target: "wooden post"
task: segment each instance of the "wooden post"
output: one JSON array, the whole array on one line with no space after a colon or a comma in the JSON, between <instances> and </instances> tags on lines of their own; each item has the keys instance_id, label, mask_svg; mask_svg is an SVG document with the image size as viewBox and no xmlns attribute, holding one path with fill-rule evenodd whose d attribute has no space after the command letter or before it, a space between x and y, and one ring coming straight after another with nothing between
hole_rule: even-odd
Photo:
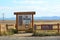
<instances>
[{"instance_id":1,"label":"wooden post","mask_svg":"<svg viewBox=\"0 0 60 40\"><path fill-rule=\"evenodd\" d=\"M6 29L8 32L8 24L6 24Z\"/></svg>"},{"instance_id":2,"label":"wooden post","mask_svg":"<svg viewBox=\"0 0 60 40\"><path fill-rule=\"evenodd\" d=\"M18 31L18 15L16 15L16 28Z\"/></svg>"},{"instance_id":3,"label":"wooden post","mask_svg":"<svg viewBox=\"0 0 60 40\"><path fill-rule=\"evenodd\" d=\"M34 32L33 21L34 23L33 18L33 13L32 16L32 27Z\"/></svg>"},{"instance_id":4,"label":"wooden post","mask_svg":"<svg viewBox=\"0 0 60 40\"><path fill-rule=\"evenodd\" d=\"M58 35L59 33L59 23L57 23L58 29Z\"/></svg>"},{"instance_id":5,"label":"wooden post","mask_svg":"<svg viewBox=\"0 0 60 40\"><path fill-rule=\"evenodd\" d=\"M35 23L34 28L34 32L36 32L36 27L37 27Z\"/></svg>"}]
</instances>

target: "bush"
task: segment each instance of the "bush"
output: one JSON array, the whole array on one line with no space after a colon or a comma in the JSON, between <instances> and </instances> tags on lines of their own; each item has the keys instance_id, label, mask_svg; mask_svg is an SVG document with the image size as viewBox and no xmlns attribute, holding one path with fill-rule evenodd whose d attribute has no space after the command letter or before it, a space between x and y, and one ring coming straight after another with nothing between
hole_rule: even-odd
<instances>
[{"instance_id":1,"label":"bush","mask_svg":"<svg viewBox=\"0 0 60 40\"><path fill-rule=\"evenodd\" d=\"M60 34L56 33L41 33L35 32L34 31L33 36L59 36Z\"/></svg>"},{"instance_id":2,"label":"bush","mask_svg":"<svg viewBox=\"0 0 60 40\"><path fill-rule=\"evenodd\" d=\"M24 31L27 33L32 33L33 31L33 29L31 28Z\"/></svg>"},{"instance_id":3,"label":"bush","mask_svg":"<svg viewBox=\"0 0 60 40\"><path fill-rule=\"evenodd\" d=\"M18 32L16 29L9 29L6 31L4 31L0 33L0 36L3 36L12 35Z\"/></svg>"},{"instance_id":4,"label":"bush","mask_svg":"<svg viewBox=\"0 0 60 40\"><path fill-rule=\"evenodd\" d=\"M9 32L11 32L15 34L16 33L18 33L17 29L9 29Z\"/></svg>"},{"instance_id":5,"label":"bush","mask_svg":"<svg viewBox=\"0 0 60 40\"><path fill-rule=\"evenodd\" d=\"M5 31L4 30L1 34L1 36L6 35L7 35Z\"/></svg>"},{"instance_id":6,"label":"bush","mask_svg":"<svg viewBox=\"0 0 60 40\"><path fill-rule=\"evenodd\" d=\"M1 37L2 36L12 35L13 33L9 31L9 32L4 31L1 33Z\"/></svg>"},{"instance_id":7,"label":"bush","mask_svg":"<svg viewBox=\"0 0 60 40\"><path fill-rule=\"evenodd\" d=\"M11 30L15 33L14 34L19 32L16 30L18 29L13 29Z\"/></svg>"}]
</instances>

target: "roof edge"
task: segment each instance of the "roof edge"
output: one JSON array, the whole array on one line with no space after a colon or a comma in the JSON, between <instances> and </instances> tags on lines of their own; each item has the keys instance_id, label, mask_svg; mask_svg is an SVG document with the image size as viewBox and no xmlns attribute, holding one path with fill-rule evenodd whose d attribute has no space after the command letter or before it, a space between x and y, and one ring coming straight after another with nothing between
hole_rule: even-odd
<instances>
[{"instance_id":1,"label":"roof edge","mask_svg":"<svg viewBox=\"0 0 60 40\"><path fill-rule=\"evenodd\" d=\"M19 15L20 14L21 15L26 14L27 16L27 14L31 15L36 13L34 12L14 12L14 15Z\"/></svg>"}]
</instances>

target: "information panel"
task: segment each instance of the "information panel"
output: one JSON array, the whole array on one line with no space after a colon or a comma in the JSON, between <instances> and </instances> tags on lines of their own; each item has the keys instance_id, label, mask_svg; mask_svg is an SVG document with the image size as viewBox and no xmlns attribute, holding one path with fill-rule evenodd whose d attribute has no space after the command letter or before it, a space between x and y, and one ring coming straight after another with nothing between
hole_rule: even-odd
<instances>
[{"instance_id":1,"label":"information panel","mask_svg":"<svg viewBox=\"0 0 60 40\"><path fill-rule=\"evenodd\" d=\"M23 18L23 24L30 24L31 20L31 15L27 16L29 15L25 15Z\"/></svg>"},{"instance_id":2,"label":"information panel","mask_svg":"<svg viewBox=\"0 0 60 40\"><path fill-rule=\"evenodd\" d=\"M52 30L53 29L53 25L41 25L41 29L44 30Z\"/></svg>"}]
</instances>

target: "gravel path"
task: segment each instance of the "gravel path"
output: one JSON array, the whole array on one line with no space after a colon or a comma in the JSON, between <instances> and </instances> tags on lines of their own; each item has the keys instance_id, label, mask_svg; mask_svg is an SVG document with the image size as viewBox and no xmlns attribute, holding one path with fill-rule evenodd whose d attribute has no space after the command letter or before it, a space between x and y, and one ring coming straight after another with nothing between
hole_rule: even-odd
<instances>
[{"instance_id":1,"label":"gravel path","mask_svg":"<svg viewBox=\"0 0 60 40\"><path fill-rule=\"evenodd\" d=\"M9 36L0 36L0 40L60 40L60 36L56 36L44 37L21 37L13 36L15 37Z\"/></svg>"}]
</instances>

